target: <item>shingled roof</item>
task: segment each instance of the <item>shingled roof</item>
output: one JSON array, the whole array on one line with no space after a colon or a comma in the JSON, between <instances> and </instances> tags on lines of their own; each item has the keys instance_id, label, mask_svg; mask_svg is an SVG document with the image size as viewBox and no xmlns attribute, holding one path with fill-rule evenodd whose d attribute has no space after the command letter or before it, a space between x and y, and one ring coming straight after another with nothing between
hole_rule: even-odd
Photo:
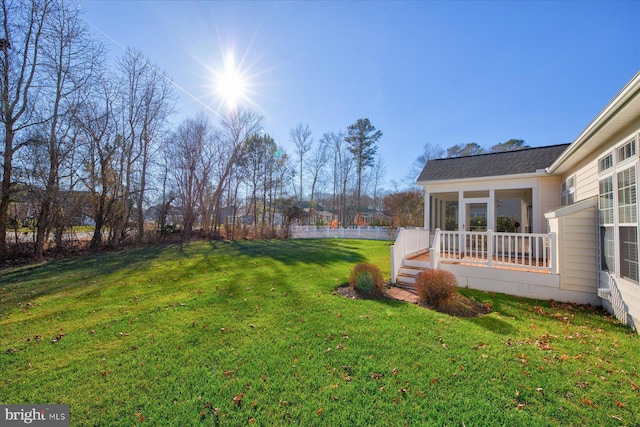
<instances>
[{"instance_id":1,"label":"shingled roof","mask_svg":"<svg viewBox=\"0 0 640 427\"><path fill-rule=\"evenodd\" d=\"M519 150L460 157L429 160L418 178L418 182L450 180L534 173L551 165L570 144L563 144L551 146L530 148Z\"/></svg>"}]
</instances>

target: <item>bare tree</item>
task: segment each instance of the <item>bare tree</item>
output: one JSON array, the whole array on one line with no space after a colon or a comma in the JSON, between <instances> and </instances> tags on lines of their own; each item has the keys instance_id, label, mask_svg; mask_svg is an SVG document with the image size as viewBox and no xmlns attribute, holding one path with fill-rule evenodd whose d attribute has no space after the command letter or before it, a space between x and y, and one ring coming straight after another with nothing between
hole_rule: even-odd
<instances>
[{"instance_id":1,"label":"bare tree","mask_svg":"<svg viewBox=\"0 0 640 427\"><path fill-rule=\"evenodd\" d=\"M334 212L338 212L338 220L344 227L350 222L352 213L348 208L348 199L347 190L352 168L354 163L353 158L345 142L345 136L343 132L331 132L324 134L323 139L329 142L331 148L333 153L333 199L332 208Z\"/></svg>"},{"instance_id":2,"label":"bare tree","mask_svg":"<svg viewBox=\"0 0 640 427\"><path fill-rule=\"evenodd\" d=\"M170 153L171 170L182 205L183 215L183 226L182 235L183 239L188 239L192 232L198 208L198 204L201 200L206 184L210 178L214 160L211 144L211 124L204 114L200 114L196 118L184 120L178 127L174 134Z\"/></svg>"},{"instance_id":3,"label":"bare tree","mask_svg":"<svg viewBox=\"0 0 640 427\"><path fill-rule=\"evenodd\" d=\"M0 0L0 6L2 13L1 18L0 48L2 52L2 59L0 63L0 119L4 129L2 181L0 187L0 261L4 261L7 256L6 236L9 204L11 200L13 187L13 162L15 153L27 143L26 139L20 142L16 141L16 134L27 127L42 122L33 109L34 84L40 63L41 46L44 27L49 15L52 0Z\"/></svg>"},{"instance_id":4,"label":"bare tree","mask_svg":"<svg viewBox=\"0 0 640 427\"><path fill-rule=\"evenodd\" d=\"M120 60L119 64L122 82L122 99L126 132L125 139L127 147L124 161L125 181L125 191L123 196L125 200L135 199L136 209L137 235L138 240L142 240L144 233L144 208L149 166L151 158L156 151L157 140L160 136L168 116L172 112L171 105L173 95L170 85L163 75L140 51L128 49ZM122 216L117 226L116 235L121 236L125 224L130 215L127 210ZM126 210L129 203L124 203Z\"/></svg>"},{"instance_id":5,"label":"bare tree","mask_svg":"<svg viewBox=\"0 0 640 427\"><path fill-rule=\"evenodd\" d=\"M252 135L260 131L262 121L262 117L252 112L244 110L234 110L228 112L221 120L219 132L215 135L215 143L217 147L216 154L216 163L217 167L214 173L214 188L213 199L215 208L213 228L215 233L221 224L221 209L222 198L227 183L241 158L247 139Z\"/></svg>"},{"instance_id":6,"label":"bare tree","mask_svg":"<svg viewBox=\"0 0 640 427\"><path fill-rule=\"evenodd\" d=\"M428 142L424 144L423 149L419 156L414 160L407 174L404 179L405 183L411 188L416 186L416 182L420 174L429 160L436 159L444 157L444 150L439 145L435 145Z\"/></svg>"},{"instance_id":7,"label":"bare tree","mask_svg":"<svg viewBox=\"0 0 640 427\"><path fill-rule=\"evenodd\" d=\"M74 113L74 125L82 135L84 142L82 157L84 172L79 178L90 194L92 209L92 215L95 225L94 233L90 244L92 248L99 246L102 240L102 230L109 223L113 223L114 208L117 196L120 179L114 166L114 162L121 150L122 138L118 133L117 123L115 119L114 102L116 95L116 91L112 84L106 76L100 75L93 84L86 86L89 91Z\"/></svg>"},{"instance_id":8,"label":"bare tree","mask_svg":"<svg viewBox=\"0 0 640 427\"><path fill-rule=\"evenodd\" d=\"M328 153L330 149L331 142L326 133L316 146L315 150L312 153L308 163L308 170L311 177L310 200L310 207L313 208L316 189L316 187L322 179L325 168L328 163L329 159Z\"/></svg>"},{"instance_id":9,"label":"bare tree","mask_svg":"<svg viewBox=\"0 0 640 427\"><path fill-rule=\"evenodd\" d=\"M299 163L299 189L298 198L301 202L303 199L303 167L304 155L311 149L312 143L311 135L312 133L308 125L303 125L300 123L295 128L290 129L290 141L295 145Z\"/></svg>"},{"instance_id":10,"label":"bare tree","mask_svg":"<svg viewBox=\"0 0 640 427\"><path fill-rule=\"evenodd\" d=\"M32 166L41 170L39 201L40 207L38 215L34 256L39 259L42 255L45 241L54 222L58 229L58 245L62 244L61 235L65 225L61 220L63 209L60 191L61 169L62 165L75 149L75 139L71 133L71 114L77 103L77 94L89 80L96 67L100 65L102 50L101 46L93 42L85 25L80 18L78 9L63 1L54 1L43 32L42 47L42 76L39 84L43 88L40 97L49 101L38 106L48 120L42 136L42 144L36 144L33 148L41 148L46 154L37 162L31 162Z\"/></svg>"},{"instance_id":11,"label":"bare tree","mask_svg":"<svg viewBox=\"0 0 640 427\"><path fill-rule=\"evenodd\" d=\"M372 180L373 188L373 201L374 209L378 210L382 210L382 205L378 198L378 192L383 179L386 173L386 168L382 158L379 154L376 159L376 162L373 167L371 176Z\"/></svg>"}]
</instances>

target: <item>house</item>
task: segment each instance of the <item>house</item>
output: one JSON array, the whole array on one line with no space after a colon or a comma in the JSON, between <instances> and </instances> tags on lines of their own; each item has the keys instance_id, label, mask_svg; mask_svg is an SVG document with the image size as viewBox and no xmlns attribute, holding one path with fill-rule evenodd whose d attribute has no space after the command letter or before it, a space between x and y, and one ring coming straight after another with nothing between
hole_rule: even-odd
<instances>
[{"instance_id":1,"label":"house","mask_svg":"<svg viewBox=\"0 0 640 427\"><path fill-rule=\"evenodd\" d=\"M640 289L638 271L638 148L640 133L640 73L638 73L570 144L533 148L507 152L428 161L417 182L424 187L425 221L423 229L401 231L391 250L392 282L411 288L415 274L423 268L442 268L455 274L461 286L528 297L602 305L623 322L635 328L640 324ZM505 218L509 219L510 227L505 227Z\"/></svg>"},{"instance_id":2,"label":"house","mask_svg":"<svg viewBox=\"0 0 640 427\"><path fill-rule=\"evenodd\" d=\"M379 210L371 208L367 208L360 211L355 214L353 222L354 226L389 226L393 222L392 218Z\"/></svg>"}]
</instances>

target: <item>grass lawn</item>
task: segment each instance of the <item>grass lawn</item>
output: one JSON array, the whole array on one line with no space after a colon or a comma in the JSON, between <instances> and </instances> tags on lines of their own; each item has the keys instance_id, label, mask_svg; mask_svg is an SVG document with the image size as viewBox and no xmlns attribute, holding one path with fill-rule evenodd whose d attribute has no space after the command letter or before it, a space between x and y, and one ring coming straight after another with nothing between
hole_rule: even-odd
<instances>
[{"instance_id":1,"label":"grass lawn","mask_svg":"<svg viewBox=\"0 0 640 427\"><path fill-rule=\"evenodd\" d=\"M346 240L293 240L198 243L126 251L0 270L0 403L63 403L71 406L71 425L235 426L239 425L366 426L376 425L523 426L638 425L640 418L640 342L637 335L600 310L463 290L466 296L491 303L494 312L481 318L455 318L401 302L346 299L333 291L346 280L356 262L375 262L389 278L389 246L386 242Z\"/></svg>"}]
</instances>

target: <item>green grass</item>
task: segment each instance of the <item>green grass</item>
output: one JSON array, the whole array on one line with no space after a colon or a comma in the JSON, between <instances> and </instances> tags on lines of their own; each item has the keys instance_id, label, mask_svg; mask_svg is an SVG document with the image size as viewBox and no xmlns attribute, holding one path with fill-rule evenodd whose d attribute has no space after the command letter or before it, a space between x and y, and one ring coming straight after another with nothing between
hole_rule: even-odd
<instances>
[{"instance_id":1,"label":"green grass","mask_svg":"<svg viewBox=\"0 0 640 427\"><path fill-rule=\"evenodd\" d=\"M464 295L493 304L494 312L480 319L455 318L401 302L350 300L335 294L335 286L347 282L351 268L358 262L373 262L389 277L389 246L385 242L342 240L293 240L201 243L134 250L32 265L0 271L0 403L62 403L71 405L71 425L279 426L296 425L360 426L369 425L532 426L637 425L640 415L640 348L637 335L600 310L463 290Z\"/></svg>"}]
</instances>

